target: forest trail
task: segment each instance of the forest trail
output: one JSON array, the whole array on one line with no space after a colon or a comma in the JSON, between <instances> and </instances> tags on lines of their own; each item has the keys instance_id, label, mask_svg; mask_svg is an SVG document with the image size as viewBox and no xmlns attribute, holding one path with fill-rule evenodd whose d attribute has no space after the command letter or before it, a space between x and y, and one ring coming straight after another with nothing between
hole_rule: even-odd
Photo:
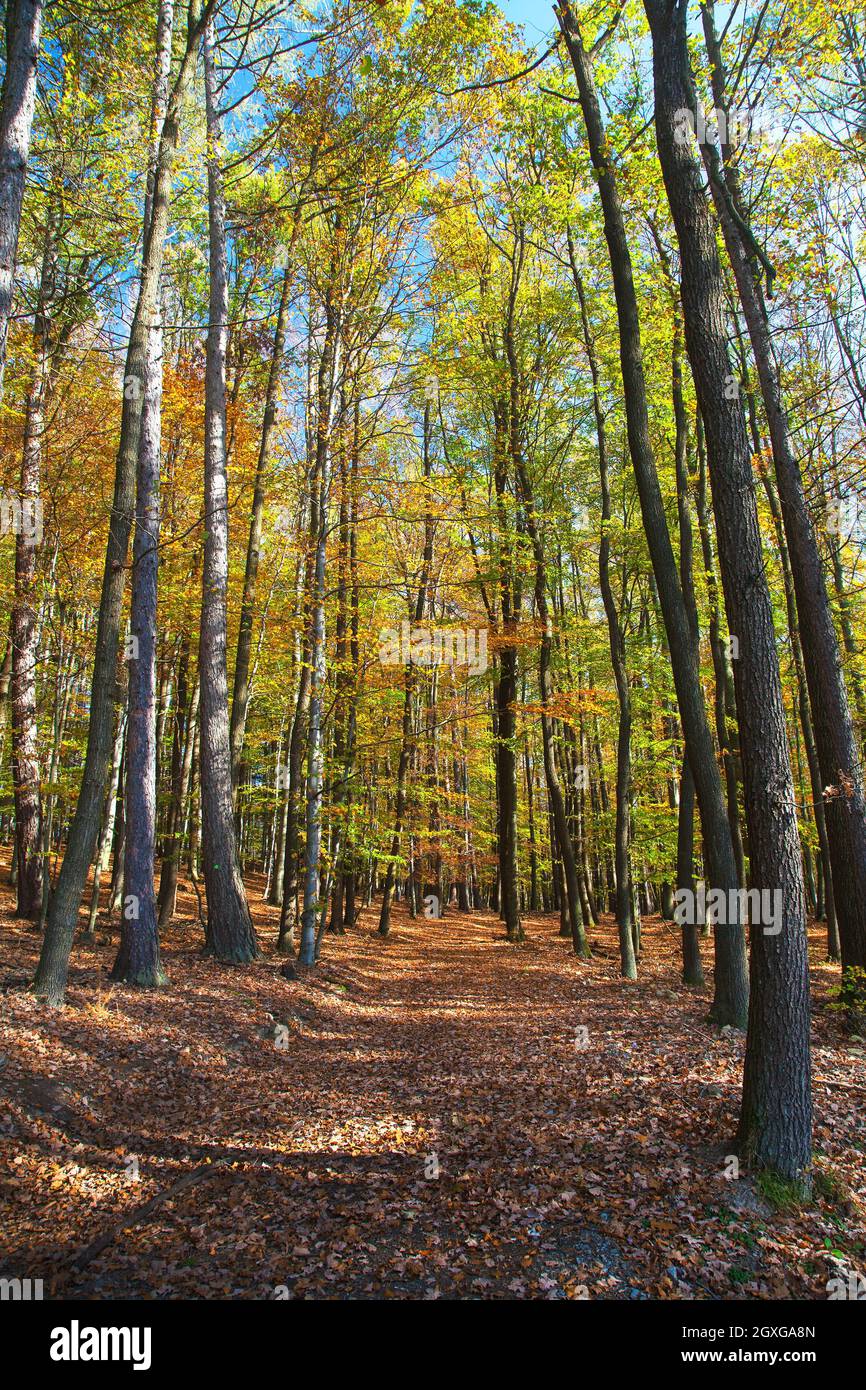
<instances>
[{"instance_id":1,"label":"forest trail","mask_svg":"<svg viewBox=\"0 0 866 1390\"><path fill-rule=\"evenodd\" d=\"M253 966L228 970L199 957L193 898L185 889L162 952L170 986L157 994L107 984L114 947L76 948L66 1011L45 1011L14 983L2 996L3 1235L0 1271L42 1277L55 1297L651 1297L824 1296L824 1285L857 1238L857 1157L862 1151L862 1046L845 1039L835 1014L822 1007L830 981L818 928L812 937L815 1076L833 1076L834 1089L816 1084L816 1150L850 1192L802 1214L772 1211L747 1180L725 1180L725 1149L711 1140L735 1130L744 1039L705 1025L707 999L678 986L676 931L655 918L646 921L639 988L620 980L612 923L593 933L594 960L578 962L551 917L526 919L527 944L509 946L497 918L484 913L411 921L400 904L387 942L376 936L374 909L346 937L327 937L317 971L288 981L271 949L278 913L260 904L260 884L249 884L265 956ZM11 916L11 894L2 888L3 983L23 978L36 962L37 937Z\"/></svg>"}]
</instances>

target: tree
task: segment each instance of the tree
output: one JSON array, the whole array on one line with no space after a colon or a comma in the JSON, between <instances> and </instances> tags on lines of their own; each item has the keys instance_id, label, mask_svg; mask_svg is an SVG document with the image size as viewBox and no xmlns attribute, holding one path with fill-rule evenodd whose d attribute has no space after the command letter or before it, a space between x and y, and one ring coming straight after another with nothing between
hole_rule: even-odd
<instances>
[{"instance_id":1,"label":"tree","mask_svg":"<svg viewBox=\"0 0 866 1390\"><path fill-rule=\"evenodd\" d=\"M616 915L620 943L621 971L626 979L638 978L633 936L634 916L629 862L632 716L624 636L610 578L610 526L612 514L606 425L601 401L599 367L590 328L583 282L578 267L570 227L568 233L569 260L579 301L583 337L590 369L602 496L601 533L599 548L599 580L608 630L611 660L616 685L619 714L617 745L615 850Z\"/></svg>"},{"instance_id":2,"label":"tree","mask_svg":"<svg viewBox=\"0 0 866 1390\"><path fill-rule=\"evenodd\" d=\"M240 871L232 806L227 663L228 507L226 464L226 352L228 309L225 210L219 150L220 131L216 95L213 28L209 22L203 38L207 132L209 256L210 289L205 382L204 502L205 530L199 658L201 738L201 787L204 869L208 909L207 948L221 961L238 963L254 959L258 950Z\"/></svg>"},{"instance_id":3,"label":"tree","mask_svg":"<svg viewBox=\"0 0 866 1390\"><path fill-rule=\"evenodd\" d=\"M43 864L41 849L41 826L42 816L36 682L39 639L36 587L39 529L20 525L16 538L15 595L9 635L12 653L11 696L12 768L15 799L17 874L17 911L21 917L38 918L42 904ZM21 470L21 504L34 519L40 506L41 469L51 354L51 311L54 288L56 251L50 212L46 228L32 346L32 362L27 399Z\"/></svg>"},{"instance_id":4,"label":"tree","mask_svg":"<svg viewBox=\"0 0 866 1390\"><path fill-rule=\"evenodd\" d=\"M36 94L38 62L44 5L44 0L7 0L5 20L6 34L6 64L0 100L0 400L2 398L8 331L14 291L14 281L22 205L27 174L29 149Z\"/></svg>"},{"instance_id":5,"label":"tree","mask_svg":"<svg viewBox=\"0 0 866 1390\"><path fill-rule=\"evenodd\" d=\"M52 899L42 951L34 982L35 992L53 1004L63 1003L71 948L86 877L96 845L114 738L115 669L119 642L128 545L133 511L150 324L156 313L170 206L173 162L179 139L182 106L194 71L197 46L216 0L209 0L202 10L190 3L184 51L167 100L153 176L153 195L149 218L145 223L141 273L137 300L126 353L122 418L96 636L85 766L60 875ZM159 104L164 72L159 58L154 83L153 106ZM157 35L166 33L163 6Z\"/></svg>"},{"instance_id":6,"label":"tree","mask_svg":"<svg viewBox=\"0 0 866 1390\"><path fill-rule=\"evenodd\" d=\"M866 968L866 805L861 758L845 685L841 656L815 531L807 504L800 469L794 454L760 279L767 259L761 256L748 222L737 175L723 56L716 34L712 2L701 4L705 36L712 67L712 91L726 137L721 144L721 161L712 142L704 138L701 145L726 246L733 270L754 357L770 436L782 518L797 604L797 613L823 789L824 813L837 911L843 968Z\"/></svg>"},{"instance_id":7,"label":"tree","mask_svg":"<svg viewBox=\"0 0 866 1390\"><path fill-rule=\"evenodd\" d=\"M644 0L653 40L656 143L680 251L682 300L686 343L706 434L723 585L729 621L739 640L735 685L742 755L751 888L779 897L780 911L772 923L753 921L751 935L751 993L739 1141L742 1151L758 1166L771 1169L788 1179L808 1186L811 1157L811 1110L809 1040L809 994L802 876L793 787L771 605L764 568L748 442L741 400L725 386L733 379L725 320L722 274L710 212L702 188L700 168L688 143L678 137L683 111L692 110L687 83L687 0Z\"/></svg>"},{"instance_id":8,"label":"tree","mask_svg":"<svg viewBox=\"0 0 866 1390\"><path fill-rule=\"evenodd\" d=\"M575 73L592 161L598 180L615 293L620 337L620 357L628 425L629 448L639 491L643 520L664 618L687 751L701 811L704 850L711 883L729 896L740 887L731 834L695 659L695 649L672 548L659 485L650 435L639 316L629 246L615 172L603 127L589 54L584 46L573 10L566 2L556 10ZM715 925L716 953L715 988L712 1015L717 1022L742 1026L746 1019L748 987L742 926L738 917L735 922Z\"/></svg>"},{"instance_id":9,"label":"tree","mask_svg":"<svg viewBox=\"0 0 866 1390\"><path fill-rule=\"evenodd\" d=\"M136 493L136 517L130 621L132 648L130 653L126 763L124 890L121 941L111 978L146 987L158 986L166 981L159 962L157 905L154 882L156 842L156 656L158 557L160 522L159 498L163 337L161 320L158 309L149 329Z\"/></svg>"}]
</instances>

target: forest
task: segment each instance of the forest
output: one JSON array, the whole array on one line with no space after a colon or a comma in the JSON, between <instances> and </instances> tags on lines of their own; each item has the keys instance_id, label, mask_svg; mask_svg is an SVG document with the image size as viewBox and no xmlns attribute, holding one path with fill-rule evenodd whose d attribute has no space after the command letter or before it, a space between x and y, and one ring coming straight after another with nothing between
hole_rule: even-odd
<instances>
[{"instance_id":1,"label":"forest","mask_svg":"<svg viewBox=\"0 0 866 1390\"><path fill-rule=\"evenodd\" d=\"M81 0L6 0L0 126L0 1281L3 1299L45 1299L866 1301L866 555L866 9L851 0Z\"/></svg>"}]
</instances>

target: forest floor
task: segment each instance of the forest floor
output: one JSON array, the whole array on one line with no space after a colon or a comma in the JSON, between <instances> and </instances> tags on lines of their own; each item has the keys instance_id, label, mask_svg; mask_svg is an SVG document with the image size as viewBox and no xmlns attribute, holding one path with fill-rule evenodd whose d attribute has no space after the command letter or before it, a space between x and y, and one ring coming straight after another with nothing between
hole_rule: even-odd
<instances>
[{"instance_id":1,"label":"forest floor","mask_svg":"<svg viewBox=\"0 0 866 1390\"><path fill-rule=\"evenodd\" d=\"M45 1010L20 983L35 967L39 937L13 918L6 873L0 895L0 1206L0 1274L44 1279L46 1296L60 1298L763 1298L827 1298L827 1279L866 1268L865 1042L848 1036L830 1000L838 975L824 963L823 932L813 930L815 1133L819 1195L809 1207L777 1209L748 1177L725 1177L737 1116L744 1036L706 1024L709 995L682 990L678 977L678 933L655 918L645 921L640 981L620 981L612 921L593 933L594 959L577 961L553 918L529 917L525 945L509 945L495 916L479 913L412 922L398 905L387 942L377 937L373 910L345 937L326 937L320 967L294 981L281 977L282 959L272 954L278 912L261 904L259 880L249 886L264 955L254 966L226 969L200 956L194 897L184 888L162 951L170 985L154 994L108 983L114 945L75 948L66 1009Z\"/></svg>"}]
</instances>

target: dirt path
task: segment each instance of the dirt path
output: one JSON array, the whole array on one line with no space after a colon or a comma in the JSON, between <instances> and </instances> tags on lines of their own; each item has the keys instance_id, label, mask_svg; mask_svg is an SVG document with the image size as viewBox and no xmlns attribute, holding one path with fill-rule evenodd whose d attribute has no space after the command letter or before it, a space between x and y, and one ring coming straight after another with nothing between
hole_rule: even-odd
<instances>
[{"instance_id":1,"label":"dirt path","mask_svg":"<svg viewBox=\"0 0 866 1390\"><path fill-rule=\"evenodd\" d=\"M705 1026L706 998L678 988L674 931L660 922L646 923L639 985L619 980L611 927L596 933L597 957L578 963L550 919L529 919L526 946L508 945L493 916L411 922L399 908L390 940L381 944L370 913L353 934L326 942L324 962L312 976L288 982L273 955L247 969L228 971L200 958L195 924L181 920L164 945L171 986L156 996L107 984L111 946L77 951L67 1010L47 1012L15 987L1 996L2 1198L5 1211L1 1272L46 1279L57 1296L102 1297L724 1297L782 1295L821 1297L841 1258L862 1268L862 1233L853 1196L864 1192L862 1099L846 1089L818 1087L817 1146L840 1192L807 1212L772 1212L747 1180L724 1176L737 1107L743 1039ZM863 1050L845 1040L835 1015L822 1011L816 1021L816 1074L859 1085ZM25 976L35 957L36 939L11 917L5 895L0 978ZM829 983L816 933L814 949L818 993ZM262 907L258 923L264 941L273 940L273 913Z\"/></svg>"}]
</instances>

